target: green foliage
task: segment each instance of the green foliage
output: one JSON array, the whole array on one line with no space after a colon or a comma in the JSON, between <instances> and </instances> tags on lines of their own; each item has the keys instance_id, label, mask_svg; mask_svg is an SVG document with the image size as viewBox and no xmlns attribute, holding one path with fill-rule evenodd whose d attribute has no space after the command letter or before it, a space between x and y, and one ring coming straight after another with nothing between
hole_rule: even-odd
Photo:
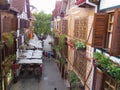
<instances>
[{"instance_id":1,"label":"green foliage","mask_svg":"<svg viewBox=\"0 0 120 90\"><path fill-rule=\"evenodd\" d=\"M76 50L77 49L82 49L86 48L85 42L84 44L82 41L77 40L75 43Z\"/></svg>"},{"instance_id":2,"label":"green foliage","mask_svg":"<svg viewBox=\"0 0 120 90\"><path fill-rule=\"evenodd\" d=\"M65 64L65 59L63 59L62 57L60 58L59 59L63 67Z\"/></svg>"},{"instance_id":3,"label":"green foliage","mask_svg":"<svg viewBox=\"0 0 120 90\"><path fill-rule=\"evenodd\" d=\"M65 44L65 38L66 36L64 34L60 36L60 48L63 48Z\"/></svg>"},{"instance_id":4,"label":"green foliage","mask_svg":"<svg viewBox=\"0 0 120 90\"><path fill-rule=\"evenodd\" d=\"M46 14L42 11L38 13L34 13L33 15L34 15L36 19L34 23L35 28L35 32L41 34L51 34L50 26L51 14Z\"/></svg>"},{"instance_id":5,"label":"green foliage","mask_svg":"<svg viewBox=\"0 0 120 90\"><path fill-rule=\"evenodd\" d=\"M120 67L119 67L112 63L110 59L101 53L97 52L94 53L94 57L97 61L96 64L103 72L107 72L108 74L114 78L116 78L114 79L118 82L120 82Z\"/></svg>"},{"instance_id":6,"label":"green foliage","mask_svg":"<svg viewBox=\"0 0 120 90\"><path fill-rule=\"evenodd\" d=\"M94 57L97 61L98 60L102 57L102 53L96 52L94 53Z\"/></svg>"},{"instance_id":7,"label":"green foliage","mask_svg":"<svg viewBox=\"0 0 120 90\"><path fill-rule=\"evenodd\" d=\"M112 64L108 66L109 70L108 73L111 74L109 75L113 77L118 81L116 82L120 83L120 67L116 66Z\"/></svg>"},{"instance_id":8,"label":"green foliage","mask_svg":"<svg viewBox=\"0 0 120 90\"><path fill-rule=\"evenodd\" d=\"M60 48L59 46L55 46L55 51L58 52L59 52Z\"/></svg>"},{"instance_id":9,"label":"green foliage","mask_svg":"<svg viewBox=\"0 0 120 90\"><path fill-rule=\"evenodd\" d=\"M15 61L16 59L16 55L14 54L15 55L11 55L11 60Z\"/></svg>"},{"instance_id":10,"label":"green foliage","mask_svg":"<svg viewBox=\"0 0 120 90\"><path fill-rule=\"evenodd\" d=\"M80 80L73 71L70 71L69 76L68 74L68 79L72 87L73 86L74 86L74 90L78 90L76 88L78 87L76 86L77 84Z\"/></svg>"},{"instance_id":11,"label":"green foliage","mask_svg":"<svg viewBox=\"0 0 120 90\"><path fill-rule=\"evenodd\" d=\"M12 46L14 41L14 37L12 32L8 32L10 33L4 33L3 35L3 39L4 39L7 46L10 47Z\"/></svg>"}]
</instances>

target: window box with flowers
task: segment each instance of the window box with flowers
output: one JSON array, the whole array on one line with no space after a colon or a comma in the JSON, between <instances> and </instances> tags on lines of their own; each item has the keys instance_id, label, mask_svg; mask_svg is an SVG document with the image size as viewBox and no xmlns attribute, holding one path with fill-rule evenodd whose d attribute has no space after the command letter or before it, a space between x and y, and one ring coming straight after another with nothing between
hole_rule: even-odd
<instances>
[{"instance_id":1,"label":"window box with flowers","mask_svg":"<svg viewBox=\"0 0 120 90\"><path fill-rule=\"evenodd\" d=\"M105 77L104 81L104 85L103 88L107 87L105 86L107 85L112 88L114 88L110 90L118 90L115 88L118 88L117 84L118 86L120 82L120 66L119 66L115 64L107 57L103 54L98 52L95 52L94 55L95 62L96 66L97 67L102 70L104 74L104 79Z\"/></svg>"}]
</instances>

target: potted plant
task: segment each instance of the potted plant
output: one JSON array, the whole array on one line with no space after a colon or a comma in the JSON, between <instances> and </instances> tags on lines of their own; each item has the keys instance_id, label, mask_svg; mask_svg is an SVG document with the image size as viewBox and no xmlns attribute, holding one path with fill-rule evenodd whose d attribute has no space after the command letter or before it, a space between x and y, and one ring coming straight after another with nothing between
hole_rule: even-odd
<instances>
[{"instance_id":1,"label":"potted plant","mask_svg":"<svg viewBox=\"0 0 120 90\"><path fill-rule=\"evenodd\" d=\"M77 76L73 71L69 71L68 78L70 84L70 88L72 88L69 90L73 89L71 90L77 90L78 88L83 88L83 86L80 81L80 80ZM79 83L79 87L78 86Z\"/></svg>"}]
</instances>

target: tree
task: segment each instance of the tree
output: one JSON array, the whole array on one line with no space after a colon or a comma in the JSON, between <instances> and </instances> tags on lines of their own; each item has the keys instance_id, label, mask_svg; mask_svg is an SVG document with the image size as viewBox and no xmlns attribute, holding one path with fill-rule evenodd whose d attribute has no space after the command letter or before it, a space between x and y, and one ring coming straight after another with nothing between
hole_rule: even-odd
<instances>
[{"instance_id":1,"label":"tree","mask_svg":"<svg viewBox=\"0 0 120 90\"><path fill-rule=\"evenodd\" d=\"M34 15L36 19L34 24L35 28L35 32L41 34L51 34L50 26L51 14L46 14L42 11L38 13L34 13L33 15Z\"/></svg>"}]
</instances>

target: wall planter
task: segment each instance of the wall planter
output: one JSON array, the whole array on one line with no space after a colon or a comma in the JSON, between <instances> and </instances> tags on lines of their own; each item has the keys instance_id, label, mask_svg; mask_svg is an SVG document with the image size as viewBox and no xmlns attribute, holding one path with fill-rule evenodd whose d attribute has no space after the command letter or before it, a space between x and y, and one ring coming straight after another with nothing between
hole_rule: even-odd
<instances>
[{"instance_id":1,"label":"wall planter","mask_svg":"<svg viewBox=\"0 0 120 90\"><path fill-rule=\"evenodd\" d=\"M75 43L75 48L78 50L85 50L86 48L86 46L84 42L77 40Z\"/></svg>"},{"instance_id":2,"label":"wall planter","mask_svg":"<svg viewBox=\"0 0 120 90\"><path fill-rule=\"evenodd\" d=\"M68 80L70 84L70 90L77 90L85 88L84 87L81 83L79 78L77 76L73 71L69 71L68 78Z\"/></svg>"},{"instance_id":3,"label":"wall planter","mask_svg":"<svg viewBox=\"0 0 120 90\"><path fill-rule=\"evenodd\" d=\"M104 80L103 83L103 90L120 90L116 88L119 86L118 85L117 81L112 77L106 73L102 74L104 75L103 80Z\"/></svg>"},{"instance_id":4,"label":"wall planter","mask_svg":"<svg viewBox=\"0 0 120 90\"><path fill-rule=\"evenodd\" d=\"M96 52L94 53L95 63L98 68L99 68L105 73L104 76L106 76L107 79L108 77L111 78L113 78L109 81L113 80L111 81L117 83L114 87L116 87L113 89L111 89L112 87L107 90L118 90L116 89L117 88L117 84L120 83L120 67L112 63L110 59L102 54L103 53ZM107 82L111 83L108 81L107 81Z\"/></svg>"}]
</instances>

